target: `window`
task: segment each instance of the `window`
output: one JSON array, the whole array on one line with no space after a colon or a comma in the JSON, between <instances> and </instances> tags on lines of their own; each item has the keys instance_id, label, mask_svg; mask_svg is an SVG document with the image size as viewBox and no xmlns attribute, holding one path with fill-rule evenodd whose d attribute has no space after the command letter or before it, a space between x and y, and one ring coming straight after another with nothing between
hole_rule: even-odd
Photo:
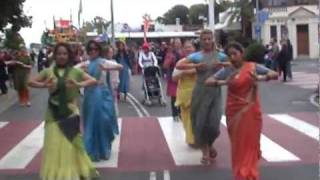
<instances>
[{"instance_id":1,"label":"window","mask_svg":"<svg viewBox=\"0 0 320 180\"><path fill-rule=\"evenodd\" d=\"M272 7L281 6L287 6L288 4L288 0L268 0L268 5Z\"/></svg>"},{"instance_id":2,"label":"window","mask_svg":"<svg viewBox=\"0 0 320 180\"><path fill-rule=\"evenodd\" d=\"M288 37L288 31L287 26L283 25L281 25L281 39L284 39Z\"/></svg>"},{"instance_id":3,"label":"window","mask_svg":"<svg viewBox=\"0 0 320 180\"><path fill-rule=\"evenodd\" d=\"M309 0L295 0L295 5L305 5L309 4Z\"/></svg>"},{"instance_id":4,"label":"window","mask_svg":"<svg viewBox=\"0 0 320 180\"><path fill-rule=\"evenodd\" d=\"M277 36L277 26L276 25L272 25L271 27L270 25L270 38L278 39Z\"/></svg>"}]
</instances>

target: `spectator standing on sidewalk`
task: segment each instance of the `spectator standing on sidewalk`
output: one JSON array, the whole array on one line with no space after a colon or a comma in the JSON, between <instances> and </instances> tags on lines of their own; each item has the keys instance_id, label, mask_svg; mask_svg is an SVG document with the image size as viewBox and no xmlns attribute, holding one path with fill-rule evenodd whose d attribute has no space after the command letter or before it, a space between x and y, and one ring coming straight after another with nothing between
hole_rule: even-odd
<instances>
[{"instance_id":1,"label":"spectator standing on sidewalk","mask_svg":"<svg viewBox=\"0 0 320 180\"><path fill-rule=\"evenodd\" d=\"M292 74L291 64L293 59L293 47L289 39L287 39L288 55L289 57L288 58L287 67L286 65L287 71L287 77L290 79L288 80L292 80L293 77Z\"/></svg>"},{"instance_id":2,"label":"spectator standing on sidewalk","mask_svg":"<svg viewBox=\"0 0 320 180\"><path fill-rule=\"evenodd\" d=\"M5 63L4 52L2 51L0 51L0 88L1 92L0 96L1 95L7 94L8 89L6 83L7 79L8 81L7 65Z\"/></svg>"},{"instance_id":3,"label":"spectator standing on sidewalk","mask_svg":"<svg viewBox=\"0 0 320 180\"><path fill-rule=\"evenodd\" d=\"M290 58L289 51L288 47L287 42L286 40L281 40L281 49L277 58L277 60L279 64L280 73L282 73L283 77L283 82L286 82L287 80L287 66L290 61L289 58Z\"/></svg>"}]
</instances>

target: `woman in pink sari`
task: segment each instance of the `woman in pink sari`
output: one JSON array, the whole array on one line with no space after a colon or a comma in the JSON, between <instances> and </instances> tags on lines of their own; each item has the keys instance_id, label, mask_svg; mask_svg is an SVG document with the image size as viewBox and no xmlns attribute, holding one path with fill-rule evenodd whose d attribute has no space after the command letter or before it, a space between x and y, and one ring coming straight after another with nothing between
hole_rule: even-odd
<instances>
[{"instance_id":1,"label":"woman in pink sari","mask_svg":"<svg viewBox=\"0 0 320 180\"><path fill-rule=\"evenodd\" d=\"M226 50L231 60L232 66L226 67L222 69L206 80L206 85L228 85L228 90L226 108L227 126L229 137L231 142L232 168L233 174L236 180L259 180L259 175L258 164L260 157L260 136L262 128L262 116L258 91L257 81L267 81L278 77L277 73L261 65L259 65L253 62L249 62L244 59L242 46L238 43L232 43L227 46Z\"/></svg>"}]
</instances>

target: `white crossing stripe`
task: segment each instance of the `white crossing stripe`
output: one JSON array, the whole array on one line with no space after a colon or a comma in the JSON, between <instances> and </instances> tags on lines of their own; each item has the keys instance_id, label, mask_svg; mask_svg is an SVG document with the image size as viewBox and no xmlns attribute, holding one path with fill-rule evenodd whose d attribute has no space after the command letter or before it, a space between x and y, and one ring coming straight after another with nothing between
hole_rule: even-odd
<instances>
[{"instance_id":1,"label":"white crossing stripe","mask_svg":"<svg viewBox=\"0 0 320 180\"><path fill-rule=\"evenodd\" d=\"M275 120L288 126L310 137L318 141L319 141L319 128L308 123L304 121L298 119L294 117L290 116L286 114L274 114L270 115L267 116L271 117L274 121Z\"/></svg>"},{"instance_id":2,"label":"white crossing stripe","mask_svg":"<svg viewBox=\"0 0 320 180\"><path fill-rule=\"evenodd\" d=\"M0 169L22 169L26 167L40 150L41 149L43 145L44 127L44 122L43 122L36 128L18 144L10 151L0 160Z\"/></svg>"},{"instance_id":3,"label":"white crossing stripe","mask_svg":"<svg viewBox=\"0 0 320 180\"><path fill-rule=\"evenodd\" d=\"M100 168L104 168L108 167L110 168L114 168L118 167L118 163L120 148L120 140L121 134L122 120L120 117L118 120L119 131L119 135L116 136L112 144L111 154L110 159L106 160L107 161L102 161L94 163L95 166Z\"/></svg>"},{"instance_id":4,"label":"white crossing stripe","mask_svg":"<svg viewBox=\"0 0 320 180\"><path fill-rule=\"evenodd\" d=\"M4 127L9 123L7 122L0 122L0 129Z\"/></svg>"},{"instance_id":5,"label":"white crossing stripe","mask_svg":"<svg viewBox=\"0 0 320 180\"><path fill-rule=\"evenodd\" d=\"M293 80L285 83L287 85L292 85L300 87L306 89L314 89L318 86L319 80L319 75L315 73L297 72L293 72Z\"/></svg>"},{"instance_id":6,"label":"white crossing stripe","mask_svg":"<svg viewBox=\"0 0 320 180\"><path fill-rule=\"evenodd\" d=\"M201 151L193 149L186 144L185 139L185 135L183 127L181 122L174 122L172 117L159 117L158 120L167 143L169 147L171 153L176 165L201 165L200 160L202 156Z\"/></svg>"},{"instance_id":7,"label":"white crossing stripe","mask_svg":"<svg viewBox=\"0 0 320 180\"><path fill-rule=\"evenodd\" d=\"M285 162L292 161L298 161L301 159L297 157L297 156L290 152L285 149L276 143L274 142L263 134L261 134L260 143L261 147L260 147L262 152L262 156L266 161L271 162L282 162L287 161ZM224 115L221 120L222 123L225 127L226 125L226 118Z\"/></svg>"}]
</instances>

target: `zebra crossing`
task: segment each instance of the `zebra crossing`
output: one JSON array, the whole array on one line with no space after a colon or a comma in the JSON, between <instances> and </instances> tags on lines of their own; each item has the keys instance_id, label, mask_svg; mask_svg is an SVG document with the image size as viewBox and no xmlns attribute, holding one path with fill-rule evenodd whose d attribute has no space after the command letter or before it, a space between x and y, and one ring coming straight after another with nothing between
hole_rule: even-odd
<instances>
[{"instance_id":1,"label":"zebra crossing","mask_svg":"<svg viewBox=\"0 0 320 180\"><path fill-rule=\"evenodd\" d=\"M183 127L181 122L176 122L170 117L150 117L146 118L119 118L120 134L113 143L111 159L95 163L96 167L101 168L127 170L153 170L170 169L201 165L200 161L201 155L201 151L197 149L193 149L186 145ZM264 114L264 124L260 142L262 154L262 165L272 165L282 163L317 163L318 155L319 129L317 125L318 117L315 112L305 112L303 113L277 114ZM13 170L24 171L37 171L40 166L44 132L44 123L37 121L31 121L14 122L0 122L0 172ZM224 116L221 121L221 135L215 143L218 155L214 166L223 167L230 166L230 146L226 128L226 121Z\"/></svg>"},{"instance_id":2,"label":"zebra crossing","mask_svg":"<svg viewBox=\"0 0 320 180\"><path fill-rule=\"evenodd\" d=\"M318 87L319 83L319 74L315 73L303 72L293 72L293 77L292 81L285 82L286 85L296 86L305 89L310 89L314 90Z\"/></svg>"}]
</instances>

